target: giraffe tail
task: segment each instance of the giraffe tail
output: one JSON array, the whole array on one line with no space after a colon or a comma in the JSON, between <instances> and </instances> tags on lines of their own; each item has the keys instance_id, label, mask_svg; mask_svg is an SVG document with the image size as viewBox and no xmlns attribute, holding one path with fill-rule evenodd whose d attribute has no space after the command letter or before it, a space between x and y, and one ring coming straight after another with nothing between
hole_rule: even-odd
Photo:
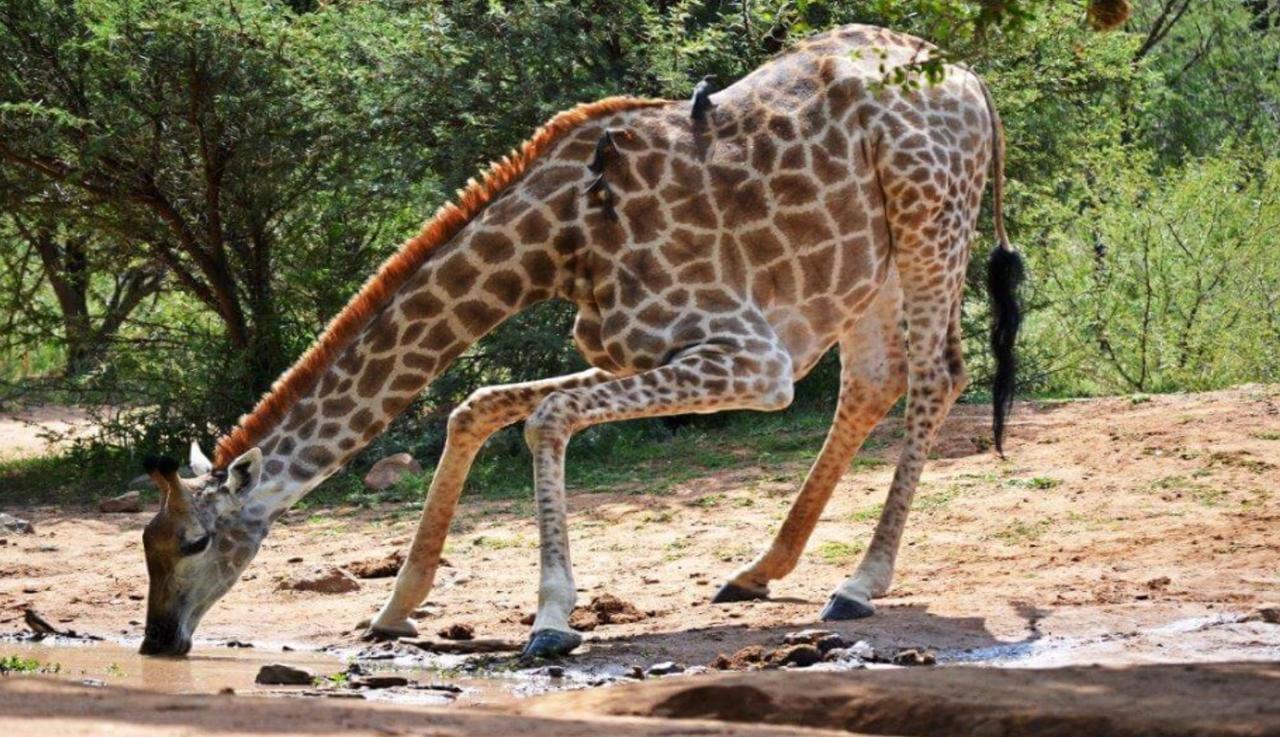
<instances>
[{"instance_id":1,"label":"giraffe tail","mask_svg":"<svg viewBox=\"0 0 1280 737\"><path fill-rule=\"evenodd\" d=\"M996 451L1002 456L1006 421L1012 406L1016 385L1016 340L1023 316L1018 297L1018 289L1025 272L1023 259L1010 242L1006 233L1003 207L1005 138L1003 126L986 84L975 75L983 92L992 128L993 218L997 242L990 254L987 265L987 285L991 308L990 348L995 362L995 369L992 381L993 434Z\"/></svg>"}]
</instances>

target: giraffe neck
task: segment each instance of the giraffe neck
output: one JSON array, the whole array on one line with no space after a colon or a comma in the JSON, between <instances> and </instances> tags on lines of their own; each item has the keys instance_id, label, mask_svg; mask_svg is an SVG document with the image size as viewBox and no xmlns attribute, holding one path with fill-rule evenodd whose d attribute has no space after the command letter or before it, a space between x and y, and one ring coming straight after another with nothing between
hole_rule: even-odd
<instances>
[{"instance_id":1,"label":"giraffe neck","mask_svg":"<svg viewBox=\"0 0 1280 737\"><path fill-rule=\"evenodd\" d=\"M550 237L550 224L533 234L526 218L513 223L487 213L432 253L338 357L321 371L314 387L295 402L258 445L264 456L261 479L244 509L244 517L269 522L332 474L382 431L437 376L466 349L506 319L537 302L565 292L563 242Z\"/></svg>"}]
</instances>

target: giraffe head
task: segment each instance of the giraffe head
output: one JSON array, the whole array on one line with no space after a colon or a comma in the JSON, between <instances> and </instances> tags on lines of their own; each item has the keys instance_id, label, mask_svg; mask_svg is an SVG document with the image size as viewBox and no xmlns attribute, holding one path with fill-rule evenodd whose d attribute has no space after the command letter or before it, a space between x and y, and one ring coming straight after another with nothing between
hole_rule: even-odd
<instances>
[{"instance_id":1,"label":"giraffe head","mask_svg":"<svg viewBox=\"0 0 1280 737\"><path fill-rule=\"evenodd\" d=\"M184 480L177 475L178 462L170 458L148 458L145 467L162 494L161 508L144 530L143 539L149 582L145 636L139 652L151 655L184 655L190 650L192 634L205 612L230 589L256 553L266 533L268 521L245 513L245 503L257 488L261 476L262 454L256 446L222 469L216 470L194 442L189 463L196 477Z\"/></svg>"}]
</instances>

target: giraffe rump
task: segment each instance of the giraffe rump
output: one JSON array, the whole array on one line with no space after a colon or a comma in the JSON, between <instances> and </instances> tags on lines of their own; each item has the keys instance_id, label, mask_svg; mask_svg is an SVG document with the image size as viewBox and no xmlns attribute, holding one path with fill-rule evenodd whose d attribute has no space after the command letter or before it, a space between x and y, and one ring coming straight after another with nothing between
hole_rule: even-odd
<instances>
[{"instance_id":1,"label":"giraffe rump","mask_svg":"<svg viewBox=\"0 0 1280 737\"><path fill-rule=\"evenodd\" d=\"M542 156L568 133L588 121L622 111L668 105L668 100L616 96L575 106L554 116L523 143L499 161L493 162L480 178L472 178L457 194L455 201L442 205L416 236L406 241L365 283L292 367L282 375L249 413L241 417L238 425L218 441L214 464L221 469L255 445L282 420L288 409L312 389L327 366L336 360L358 334L386 305L434 249L448 242L481 212L499 194L514 183Z\"/></svg>"}]
</instances>

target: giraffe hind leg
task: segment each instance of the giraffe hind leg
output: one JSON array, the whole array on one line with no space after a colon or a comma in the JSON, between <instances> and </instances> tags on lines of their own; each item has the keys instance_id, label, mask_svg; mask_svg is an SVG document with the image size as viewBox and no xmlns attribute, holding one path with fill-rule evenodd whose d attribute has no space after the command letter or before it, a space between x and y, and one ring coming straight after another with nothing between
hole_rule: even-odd
<instances>
[{"instance_id":1,"label":"giraffe hind leg","mask_svg":"<svg viewBox=\"0 0 1280 737\"><path fill-rule=\"evenodd\" d=\"M712 599L713 604L767 598L769 583L785 576L794 569L835 487L871 431L906 390L906 359L901 330L901 294L895 274L891 271L875 300L849 333L840 339L841 383L837 410L825 442L787 516L768 549L751 563L734 574Z\"/></svg>"},{"instance_id":2,"label":"giraffe hind leg","mask_svg":"<svg viewBox=\"0 0 1280 737\"><path fill-rule=\"evenodd\" d=\"M967 382L962 356L959 318L961 285L943 291L934 282L926 282L931 289L910 283L903 277L908 308L908 394L906 417L906 440L878 522L867 550L855 573L837 588L819 616L824 621L856 619L872 615L875 610L871 600L885 594L889 588L908 513L929 451L940 427Z\"/></svg>"}]
</instances>

